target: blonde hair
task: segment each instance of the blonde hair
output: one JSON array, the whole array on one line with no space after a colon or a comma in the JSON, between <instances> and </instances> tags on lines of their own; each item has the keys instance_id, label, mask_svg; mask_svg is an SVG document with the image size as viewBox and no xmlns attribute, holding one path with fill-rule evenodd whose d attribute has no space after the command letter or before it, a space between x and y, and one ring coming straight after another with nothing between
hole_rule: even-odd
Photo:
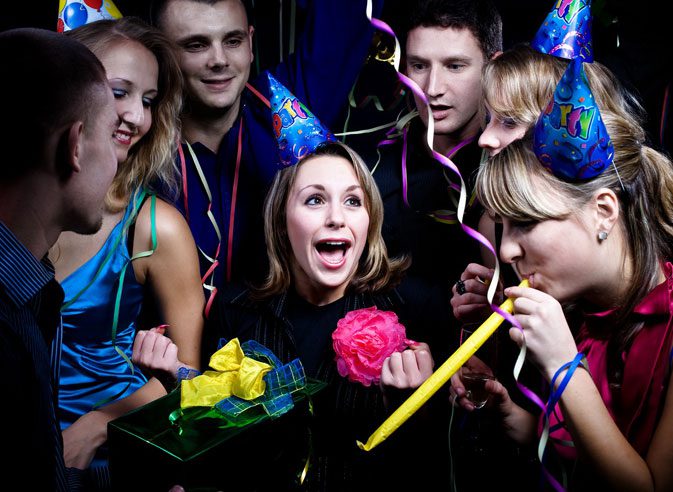
<instances>
[{"instance_id":1,"label":"blonde hair","mask_svg":"<svg viewBox=\"0 0 673 492\"><path fill-rule=\"evenodd\" d=\"M519 44L486 63L482 75L482 83L483 99L497 116L504 118L511 118L515 123L530 128L535 124L541 112L551 100L557 85L568 65L568 61L557 57L541 53L525 44ZM638 124L643 118L643 109L634 97L627 93L612 73L598 62L584 64L589 85L600 110L610 111Z\"/></svg>"},{"instance_id":2,"label":"blonde hair","mask_svg":"<svg viewBox=\"0 0 673 492\"><path fill-rule=\"evenodd\" d=\"M626 318L639 301L657 285L662 263L673 259L673 165L667 157L645 144L645 132L641 126L633 124L633 120L607 110L602 110L603 119L614 146L614 164L598 177L583 183L568 183L547 172L538 161L532 150L530 139L514 142L481 167L478 173L476 185L477 196L486 209L513 220L522 221L540 221L566 218L584 207L599 188L609 188L618 196L620 207L620 223L625 233L625 261L631 264L633 274L628 290L617 308L617 327L614 339L622 349L642 325Z\"/></svg>"},{"instance_id":3,"label":"blonde hair","mask_svg":"<svg viewBox=\"0 0 673 492\"><path fill-rule=\"evenodd\" d=\"M264 212L264 227L270 267L266 280L255 292L257 297L266 297L283 293L289 289L292 281L290 268L294 256L289 241L287 231L286 206L290 191L294 185L299 168L311 159L321 156L337 156L343 158L352 165L365 197L365 206L369 214L369 223L367 243L356 272L350 282L349 290L356 292L377 292L392 288L397 284L410 262L406 257L390 259L381 234L383 219L383 203L377 186L370 172L359 155L346 145L338 142L329 142L319 146L315 151L304 158L296 165L283 169L277 173L265 201Z\"/></svg>"},{"instance_id":4,"label":"blonde hair","mask_svg":"<svg viewBox=\"0 0 673 492\"><path fill-rule=\"evenodd\" d=\"M179 116L182 105L182 76L172 42L164 34L137 18L125 17L117 20L102 20L82 26L66 33L86 45L95 55L100 55L113 46L130 41L138 43L147 49L156 57L159 68L158 94L153 103L152 110L152 124L149 130L136 145L131 148L125 162L120 164L116 175L106 197L106 206L112 213L126 208L131 192L140 187L145 187L168 195L169 200L175 197L178 187L178 180L174 157L179 138Z\"/></svg>"}]
</instances>

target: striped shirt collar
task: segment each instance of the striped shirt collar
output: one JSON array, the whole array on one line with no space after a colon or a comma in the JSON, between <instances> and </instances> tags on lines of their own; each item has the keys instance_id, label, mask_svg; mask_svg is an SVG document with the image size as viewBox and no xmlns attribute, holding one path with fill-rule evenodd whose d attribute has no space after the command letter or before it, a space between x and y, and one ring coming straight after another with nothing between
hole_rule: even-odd
<instances>
[{"instance_id":1,"label":"striped shirt collar","mask_svg":"<svg viewBox=\"0 0 673 492\"><path fill-rule=\"evenodd\" d=\"M48 282L54 278L54 268L46 257L40 262L16 237L4 224L0 221L0 286L10 300L18 307L23 306L41 290Z\"/></svg>"}]
</instances>

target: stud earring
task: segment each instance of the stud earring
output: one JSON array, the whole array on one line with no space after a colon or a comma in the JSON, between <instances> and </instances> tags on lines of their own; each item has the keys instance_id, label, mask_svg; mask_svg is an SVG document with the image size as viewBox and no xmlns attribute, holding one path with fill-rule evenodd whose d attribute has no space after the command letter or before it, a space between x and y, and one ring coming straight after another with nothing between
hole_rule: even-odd
<instances>
[{"instance_id":1,"label":"stud earring","mask_svg":"<svg viewBox=\"0 0 673 492\"><path fill-rule=\"evenodd\" d=\"M608 232L606 231L600 231L598 234L598 238L599 242L602 242L607 239L608 235Z\"/></svg>"}]
</instances>

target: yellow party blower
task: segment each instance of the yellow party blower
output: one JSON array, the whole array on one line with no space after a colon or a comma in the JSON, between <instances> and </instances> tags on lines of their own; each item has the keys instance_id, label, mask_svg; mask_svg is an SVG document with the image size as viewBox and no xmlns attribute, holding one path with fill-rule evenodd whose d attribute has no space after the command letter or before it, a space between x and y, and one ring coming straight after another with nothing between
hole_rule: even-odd
<instances>
[{"instance_id":1,"label":"yellow party blower","mask_svg":"<svg viewBox=\"0 0 673 492\"><path fill-rule=\"evenodd\" d=\"M491 336L505 319L494 311L490 316L426 381L414 391L412 395L391 415L381 425L369 438L365 444L357 441L358 448L369 451L385 440L408 419L442 386L448 381L451 377L479 348ZM513 303L512 299L507 299L499 308L508 313L513 313ZM526 278L518 285L522 287L528 287L528 282Z\"/></svg>"}]
</instances>

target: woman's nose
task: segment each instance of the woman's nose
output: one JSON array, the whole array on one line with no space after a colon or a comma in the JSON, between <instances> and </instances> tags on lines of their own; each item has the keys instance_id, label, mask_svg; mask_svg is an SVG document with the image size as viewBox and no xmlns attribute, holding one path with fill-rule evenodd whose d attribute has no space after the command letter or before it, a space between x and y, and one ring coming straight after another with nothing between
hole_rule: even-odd
<instances>
[{"instance_id":1,"label":"woman's nose","mask_svg":"<svg viewBox=\"0 0 673 492\"><path fill-rule=\"evenodd\" d=\"M521 259L523 255L523 249L520 244L507 230L507 228L503 228L503 231L500 249L500 257L503 262L510 263L515 263Z\"/></svg>"},{"instance_id":2,"label":"woman's nose","mask_svg":"<svg viewBox=\"0 0 673 492\"><path fill-rule=\"evenodd\" d=\"M145 108L143 105L142 101L138 100L139 101L129 101L125 106L124 110L121 115L121 119L125 122L135 127L143 126L142 125L144 121L145 113Z\"/></svg>"},{"instance_id":3,"label":"woman's nose","mask_svg":"<svg viewBox=\"0 0 673 492\"><path fill-rule=\"evenodd\" d=\"M339 205L331 205L329 209L327 217L327 227L338 228L345 226L345 221L343 211Z\"/></svg>"},{"instance_id":4,"label":"woman's nose","mask_svg":"<svg viewBox=\"0 0 673 492\"><path fill-rule=\"evenodd\" d=\"M493 129L490 122L483 131L480 136L478 141L478 145L482 148L489 150L489 154L492 156L499 152L501 145L500 139L498 138L497 134Z\"/></svg>"}]
</instances>

